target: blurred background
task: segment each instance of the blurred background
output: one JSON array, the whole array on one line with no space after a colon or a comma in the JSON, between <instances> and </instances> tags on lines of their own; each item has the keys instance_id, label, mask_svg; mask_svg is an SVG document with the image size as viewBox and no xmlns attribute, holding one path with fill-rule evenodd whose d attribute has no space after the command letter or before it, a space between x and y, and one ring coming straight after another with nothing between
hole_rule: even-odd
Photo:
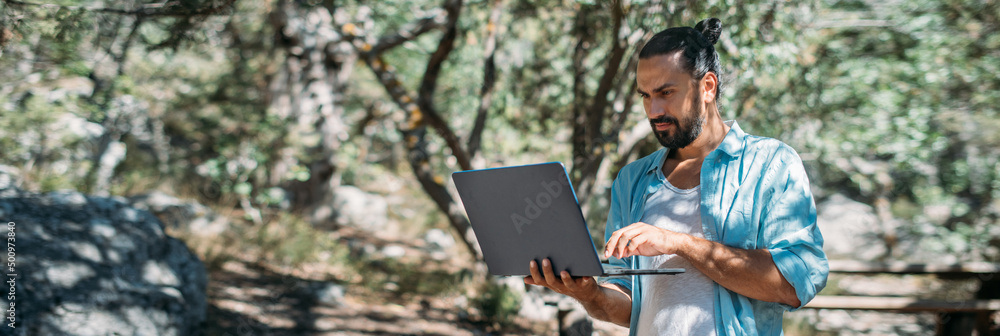
<instances>
[{"instance_id":1,"label":"blurred background","mask_svg":"<svg viewBox=\"0 0 1000 336\"><path fill-rule=\"evenodd\" d=\"M627 334L624 328L587 320L573 302L487 273L449 174L455 171L552 161L565 163L598 247L603 233L611 182L623 165L658 149L635 92L636 50L647 37L669 26L691 26L708 16L722 19L723 35L716 47L723 63L721 113L749 133L781 139L799 151L809 173L830 258L870 266L896 263L969 266L970 272L833 272L824 296L887 297L988 304L981 310L912 309L908 312L806 308L786 315L785 332L789 335L998 333L997 293L987 293L1000 257L1000 38L1000 4L991 0L620 1L520 0L335 0L1 1L0 6L0 191L0 219L18 224L24 281L19 322L39 333L204 334L208 335L527 334ZM187 250L142 248L170 238L149 234L123 245L116 239L145 218L124 216L131 209L150 211ZM122 302L134 302L140 310L87 315L110 322L86 324L70 311L97 311ZM151 305L148 292L126 300L124 287L168 293ZM143 260L116 257L122 245L142 251ZM975 322L954 323L960 314L974 314ZM93 291L102 300L73 296Z\"/></svg>"}]
</instances>

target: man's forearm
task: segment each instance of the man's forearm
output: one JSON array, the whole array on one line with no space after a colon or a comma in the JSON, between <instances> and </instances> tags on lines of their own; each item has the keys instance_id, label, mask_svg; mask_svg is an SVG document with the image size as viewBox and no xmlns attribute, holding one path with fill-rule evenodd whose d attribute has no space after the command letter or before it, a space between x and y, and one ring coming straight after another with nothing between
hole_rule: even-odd
<instances>
[{"instance_id":1,"label":"man's forearm","mask_svg":"<svg viewBox=\"0 0 1000 336\"><path fill-rule=\"evenodd\" d=\"M783 303L795 307L801 305L794 288L781 274L768 251L763 249L753 250L739 249L703 239L689 236L690 240L685 245L678 254L688 260L701 272L725 288L750 298L766 301Z\"/></svg>"},{"instance_id":2,"label":"man's forearm","mask_svg":"<svg viewBox=\"0 0 1000 336\"><path fill-rule=\"evenodd\" d=\"M629 327L631 315L631 307L632 303L631 298L627 291L616 285L610 284L602 284L594 297L586 301L580 300L590 316L597 319L614 323L625 327Z\"/></svg>"}]
</instances>

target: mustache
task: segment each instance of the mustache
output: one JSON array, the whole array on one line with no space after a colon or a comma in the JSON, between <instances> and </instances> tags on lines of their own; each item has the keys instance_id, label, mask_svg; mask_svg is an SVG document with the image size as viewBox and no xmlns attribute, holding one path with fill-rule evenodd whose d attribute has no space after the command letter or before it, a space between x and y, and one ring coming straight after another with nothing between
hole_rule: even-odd
<instances>
[{"instance_id":1,"label":"mustache","mask_svg":"<svg viewBox=\"0 0 1000 336\"><path fill-rule=\"evenodd\" d=\"M649 119L649 120L651 124L660 123L672 123L675 125L679 125L679 121L675 118L670 116L665 115L654 119Z\"/></svg>"}]
</instances>

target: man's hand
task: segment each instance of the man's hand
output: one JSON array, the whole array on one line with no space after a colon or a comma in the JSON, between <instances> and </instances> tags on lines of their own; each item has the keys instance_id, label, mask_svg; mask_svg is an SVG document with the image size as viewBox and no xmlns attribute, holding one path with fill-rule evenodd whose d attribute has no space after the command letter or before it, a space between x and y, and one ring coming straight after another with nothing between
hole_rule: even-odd
<instances>
[{"instance_id":1,"label":"man's hand","mask_svg":"<svg viewBox=\"0 0 1000 336\"><path fill-rule=\"evenodd\" d=\"M571 277L567 271L562 271L558 277L554 273L549 259L543 259L540 266L535 260L529 263L531 275L524 278L524 284L544 286L564 295L570 296L580 302L591 316L597 319L611 322L624 327L629 327L631 312L631 293L618 285L606 284L598 285L596 279L590 276L580 277Z\"/></svg>"},{"instance_id":2,"label":"man's hand","mask_svg":"<svg viewBox=\"0 0 1000 336\"><path fill-rule=\"evenodd\" d=\"M582 302L591 301L598 293L600 289L594 277L573 277L566 271L562 271L559 276L555 275L550 262L547 258L542 260L540 272L537 262L533 261L529 263L531 275L524 278L524 283L531 285L537 285L549 288L561 294L569 296Z\"/></svg>"},{"instance_id":3,"label":"man's hand","mask_svg":"<svg viewBox=\"0 0 1000 336\"><path fill-rule=\"evenodd\" d=\"M613 256L620 259L635 255L650 256L654 256L666 254L676 254L691 236L663 229L642 222L638 222L618 230L613 233L606 244L605 259Z\"/></svg>"},{"instance_id":4,"label":"man's hand","mask_svg":"<svg viewBox=\"0 0 1000 336\"><path fill-rule=\"evenodd\" d=\"M625 258L633 255L652 256L667 254L676 254L690 261L692 265L712 280L727 289L750 298L771 302L779 302L794 307L801 306L795 290L779 271L767 249L748 250L728 246L689 235L658 228L642 222L638 222L613 232L606 246L605 257ZM756 279L749 282L745 279Z\"/></svg>"}]
</instances>

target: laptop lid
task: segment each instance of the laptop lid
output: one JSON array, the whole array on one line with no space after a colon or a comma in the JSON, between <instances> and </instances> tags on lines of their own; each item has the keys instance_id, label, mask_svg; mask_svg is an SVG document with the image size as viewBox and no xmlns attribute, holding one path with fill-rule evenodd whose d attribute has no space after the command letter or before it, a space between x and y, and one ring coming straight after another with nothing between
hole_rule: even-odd
<instances>
[{"instance_id":1,"label":"laptop lid","mask_svg":"<svg viewBox=\"0 0 1000 336\"><path fill-rule=\"evenodd\" d=\"M572 276L599 276L604 274L600 261L577 200L563 165L558 162L456 172L452 176L490 271L493 275L529 275L529 261L550 258L554 271L568 270Z\"/></svg>"}]
</instances>

